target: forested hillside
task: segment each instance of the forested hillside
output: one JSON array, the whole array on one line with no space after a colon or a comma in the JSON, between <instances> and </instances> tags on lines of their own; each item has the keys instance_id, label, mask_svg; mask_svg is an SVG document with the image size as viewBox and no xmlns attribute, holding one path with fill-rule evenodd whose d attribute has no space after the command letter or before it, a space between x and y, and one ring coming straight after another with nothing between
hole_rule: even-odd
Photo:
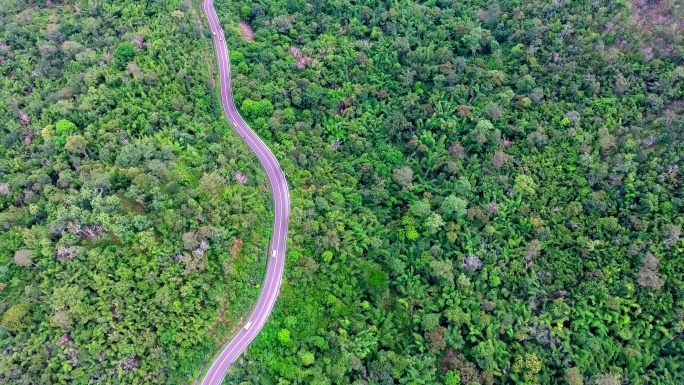
<instances>
[{"instance_id":1,"label":"forested hillside","mask_svg":"<svg viewBox=\"0 0 684 385\"><path fill-rule=\"evenodd\" d=\"M263 261L269 236L271 203L258 162L222 119L211 73L213 51L199 23L200 12L174 1L54 2L1 1L0 6L0 384L188 384L227 331L255 299L263 273Z\"/></svg>"},{"instance_id":2,"label":"forested hillside","mask_svg":"<svg viewBox=\"0 0 684 385\"><path fill-rule=\"evenodd\" d=\"M656 43L682 44L676 18L652 35L640 27L631 13L658 5L664 15L669 2L592 1L318 1L219 1L218 8L231 50L236 105L276 153L292 186L291 246L288 250L287 280L271 320L225 383L264 384L684 384L684 279L682 135L684 131L684 47ZM254 30L253 42L248 37L247 24Z\"/></svg>"},{"instance_id":3,"label":"forested hillside","mask_svg":"<svg viewBox=\"0 0 684 385\"><path fill-rule=\"evenodd\" d=\"M241 384L684 384L684 197L682 164L684 124L684 55L680 6L673 1L483 1L216 1L231 52L235 102L247 121L275 152L291 185L292 202L286 276L273 317L225 382ZM257 293L271 218L267 187L257 162L222 119L214 87L215 59L198 1L30 2L3 0L0 9L0 384L187 384Z\"/></svg>"}]
</instances>

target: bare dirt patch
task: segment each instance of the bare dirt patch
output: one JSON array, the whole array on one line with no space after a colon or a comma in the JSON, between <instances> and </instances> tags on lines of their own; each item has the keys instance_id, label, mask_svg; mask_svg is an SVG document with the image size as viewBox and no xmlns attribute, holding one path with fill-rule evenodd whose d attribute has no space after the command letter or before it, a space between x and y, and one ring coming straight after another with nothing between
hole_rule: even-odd
<instances>
[{"instance_id":1,"label":"bare dirt patch","mask_svg":"<svg viewBox=\"0 0 684 385\"><path fill-rule=\"evenodd\" d=\"M236 238L233 244L230 248L231 248L231 255L234 259L237 255L237 252L241 249L243 244L243 240L240 238Z\"/></svg>"},{"instance_id":2,"label":"bare dirt patch","mask_svg":"<svg viewBox=\"0 0 684 385\"><path fill-rule=\"evenodd\" d=\"M241 20L240 19L239 25L241 32L242 37L247 41L253 41L254 39L254 31L251 26L248 25L245 21Z\"/></svg>"},{"instance_id":3,"label":"bare dirt patch","mask_svg":"<svg viewBox=\"0 0 684 385\"><path fill-rule=\"evenodd\" d=\"M644 57L648 60L652 59L655 54L681 60L679 47L684 43L684 3L678 0L632 0L631 5L631 14L630 21L642 38L642 50Z\"/></svg>"},{"instance_id":4,"label":"bare dirt patch","mask_svg":"<svg viewBox=\"0 0 684 385\"><path fill-rule=\"evenodd\" d=\"M291 46L289 49L289 51L293 56L295 60L296 65L301 69L305 68L307 64L308 63L313 60L312 58L308 56L303 54L297 47Z\"/></svg>"}]
</instances>

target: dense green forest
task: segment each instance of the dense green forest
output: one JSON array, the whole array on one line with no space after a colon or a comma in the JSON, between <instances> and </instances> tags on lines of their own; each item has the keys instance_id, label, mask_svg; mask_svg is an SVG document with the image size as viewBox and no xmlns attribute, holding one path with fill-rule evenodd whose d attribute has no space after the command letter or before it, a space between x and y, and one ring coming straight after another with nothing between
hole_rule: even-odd
<instances>
[{"instance_id":1,"label":"dense green forest","mask_svg":"<svg viewBox=\"0 0 684 385\"><path fill-rule=\"evenodd\" d=\"M684 243L680 240L684 209L682 181L684 81L681 5L673 1L465 1L255 1L217 2L231 52L236 103L252 126L274 149L292 186L291 245L288 251L287 281L271 320L225 383L265 384L684 384Z\"/></svg>"},{"instance_id":2,"label":"dense green forest","mask_svg":"<svg viewBox=\"0 0 684 385\"><path fill-rule=\"evenodd\" d=\"M265 250L270 236L270 198L258 162L221 118L221 111L209 73L215 57L198 19L203 15L187 4L164 2L80 2L48 6L42 2L0 1L0 384L189 384L231 326L236 323L257 296L264 269Z\"/></svg>"},{"instance_id":3,"label":"dense green forest","mask_svg":"<svg viewBox=\"0 0 684 385\"><path fill-rule=\"evenodd\" d=\"M291 186L292 209L285 281L272 318L225 382L239 384L569 384L684 384L684 197L682 165L684 124L684 49L681 5L673 0L550 0L376 1L215 1L230 50L237 108L278 157ZM236 320L256 296L271 215L265 179L255 159L221 119L214 82L215 58L198 1L101 2L81 1L60 6L5 0L0 5L0 353L0 383L23 384L78 383L186 383L209 358L218 338L229 334L224 319Z\"/></svg>"}]
</instances>

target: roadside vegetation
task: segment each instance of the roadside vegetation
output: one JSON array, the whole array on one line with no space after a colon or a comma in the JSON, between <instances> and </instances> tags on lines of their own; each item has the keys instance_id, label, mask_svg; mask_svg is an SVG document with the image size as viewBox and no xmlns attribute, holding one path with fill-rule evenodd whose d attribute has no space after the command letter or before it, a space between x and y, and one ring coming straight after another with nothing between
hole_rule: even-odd
<instances>
[{"instance_id":1,"label":"roadside vegetation","mask_svg":"<svg viewBox=\"0 0 684 385\"><path fill-rule=\"evenodd\" d=\"M207 361L230 325L236 323L258 295L271 223L270 202L266 179L254 157L222 119L209 67L214 57L209 41L204 39L195 10L177 2L70 2L64 5L2 1L0 15L0 384L178 384L191 382L200 366Z\"/></svg>"},{"instance_id":2,"label":"roadside vegetation","mask_svg":"<svg viewBox=\"0 0 684 385\"><path fill-rule=\"evenodd\" d=\"M676 384L684 382L684 273L682 158L684 75L681 36L673 35L667 50L643 51L665 35L654 33L651 40L632 22L636 7L621 1L401 1L390 2L294 1L219 2L218 12L229 35L236 103L253 128L273 147L292 186L291 244L287 257L286 280L274 315L226 383L277 384ZM254 29L254 41L241 38L240 19ZM658 12L670 15L663 0Z\"/></svg>"}]
</instances>

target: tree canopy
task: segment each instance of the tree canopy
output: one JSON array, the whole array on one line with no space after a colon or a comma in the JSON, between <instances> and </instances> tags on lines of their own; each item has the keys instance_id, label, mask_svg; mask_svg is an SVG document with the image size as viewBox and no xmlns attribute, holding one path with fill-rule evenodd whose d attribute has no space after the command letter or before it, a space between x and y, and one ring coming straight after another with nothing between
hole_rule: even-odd
<instances>
[{"instance_id":1,"label":"tree canopy","mask_svg":"<svg viewBox=\"0 0 684 385\"><path fill-rule=\"evenodd\" d=\"M79 2L38 4L34 2L3 1L0 10L0 208L0 382L10 384L188 384L255 299L263 273L271 223L266 178L250 151L220 118L222 113L211 76L214 54L204 28L196 23L201 14L191 3Z\"/></svg>"},{"instance_id":2,"label":"tree canopy","mask_svg":"<svg viewBox=\"0 0 684 385\"><path fill-rule=\"evenodd\" d=\"M628 7L627 2L537 2L468 0L419 2L313 2L269 1L216 3L231 52L235 100L280 159L292 187L292 214L285 283L272 318L228 379L229 383L394 384L573 384L644 383L675 384L684 381L682 262L682 150L684 83L683 50L674 15L681 11L671 0ZM238 28L240 18L254 29L254 41L244 40ZM662 25L649 36L637 29L636 20ZM262 100L269 100L270 114L252 113ZM656 48L670 34L666 52ZM287 330L288 344L281 343L282 330ZM647 7L652 15L633 15ZM314 362L301 359L310 352Z\"/></svg>"},{"instance_id":3,"label":"tree canopy","mask_svg":"<svg viewBox=\"0 0 684 385\"><path fill-rule=\"evenodd\" d=\"M467 0L461 1L241 1L215 3L230 50L235 105L280 161L291 188L292 202L285 277L272 318L225 380L237 384L684 384L683 200L684 62L679 6L676 2ZM5 0L0 8L0 284L0 381L16 384L189 383L257 295L271 218L267 181L256 160L221 118L211 34L197 2L83 2L47 5ZM254 40L242 38L241 20L254 31Z\"/></svg>"}]
</instances>

